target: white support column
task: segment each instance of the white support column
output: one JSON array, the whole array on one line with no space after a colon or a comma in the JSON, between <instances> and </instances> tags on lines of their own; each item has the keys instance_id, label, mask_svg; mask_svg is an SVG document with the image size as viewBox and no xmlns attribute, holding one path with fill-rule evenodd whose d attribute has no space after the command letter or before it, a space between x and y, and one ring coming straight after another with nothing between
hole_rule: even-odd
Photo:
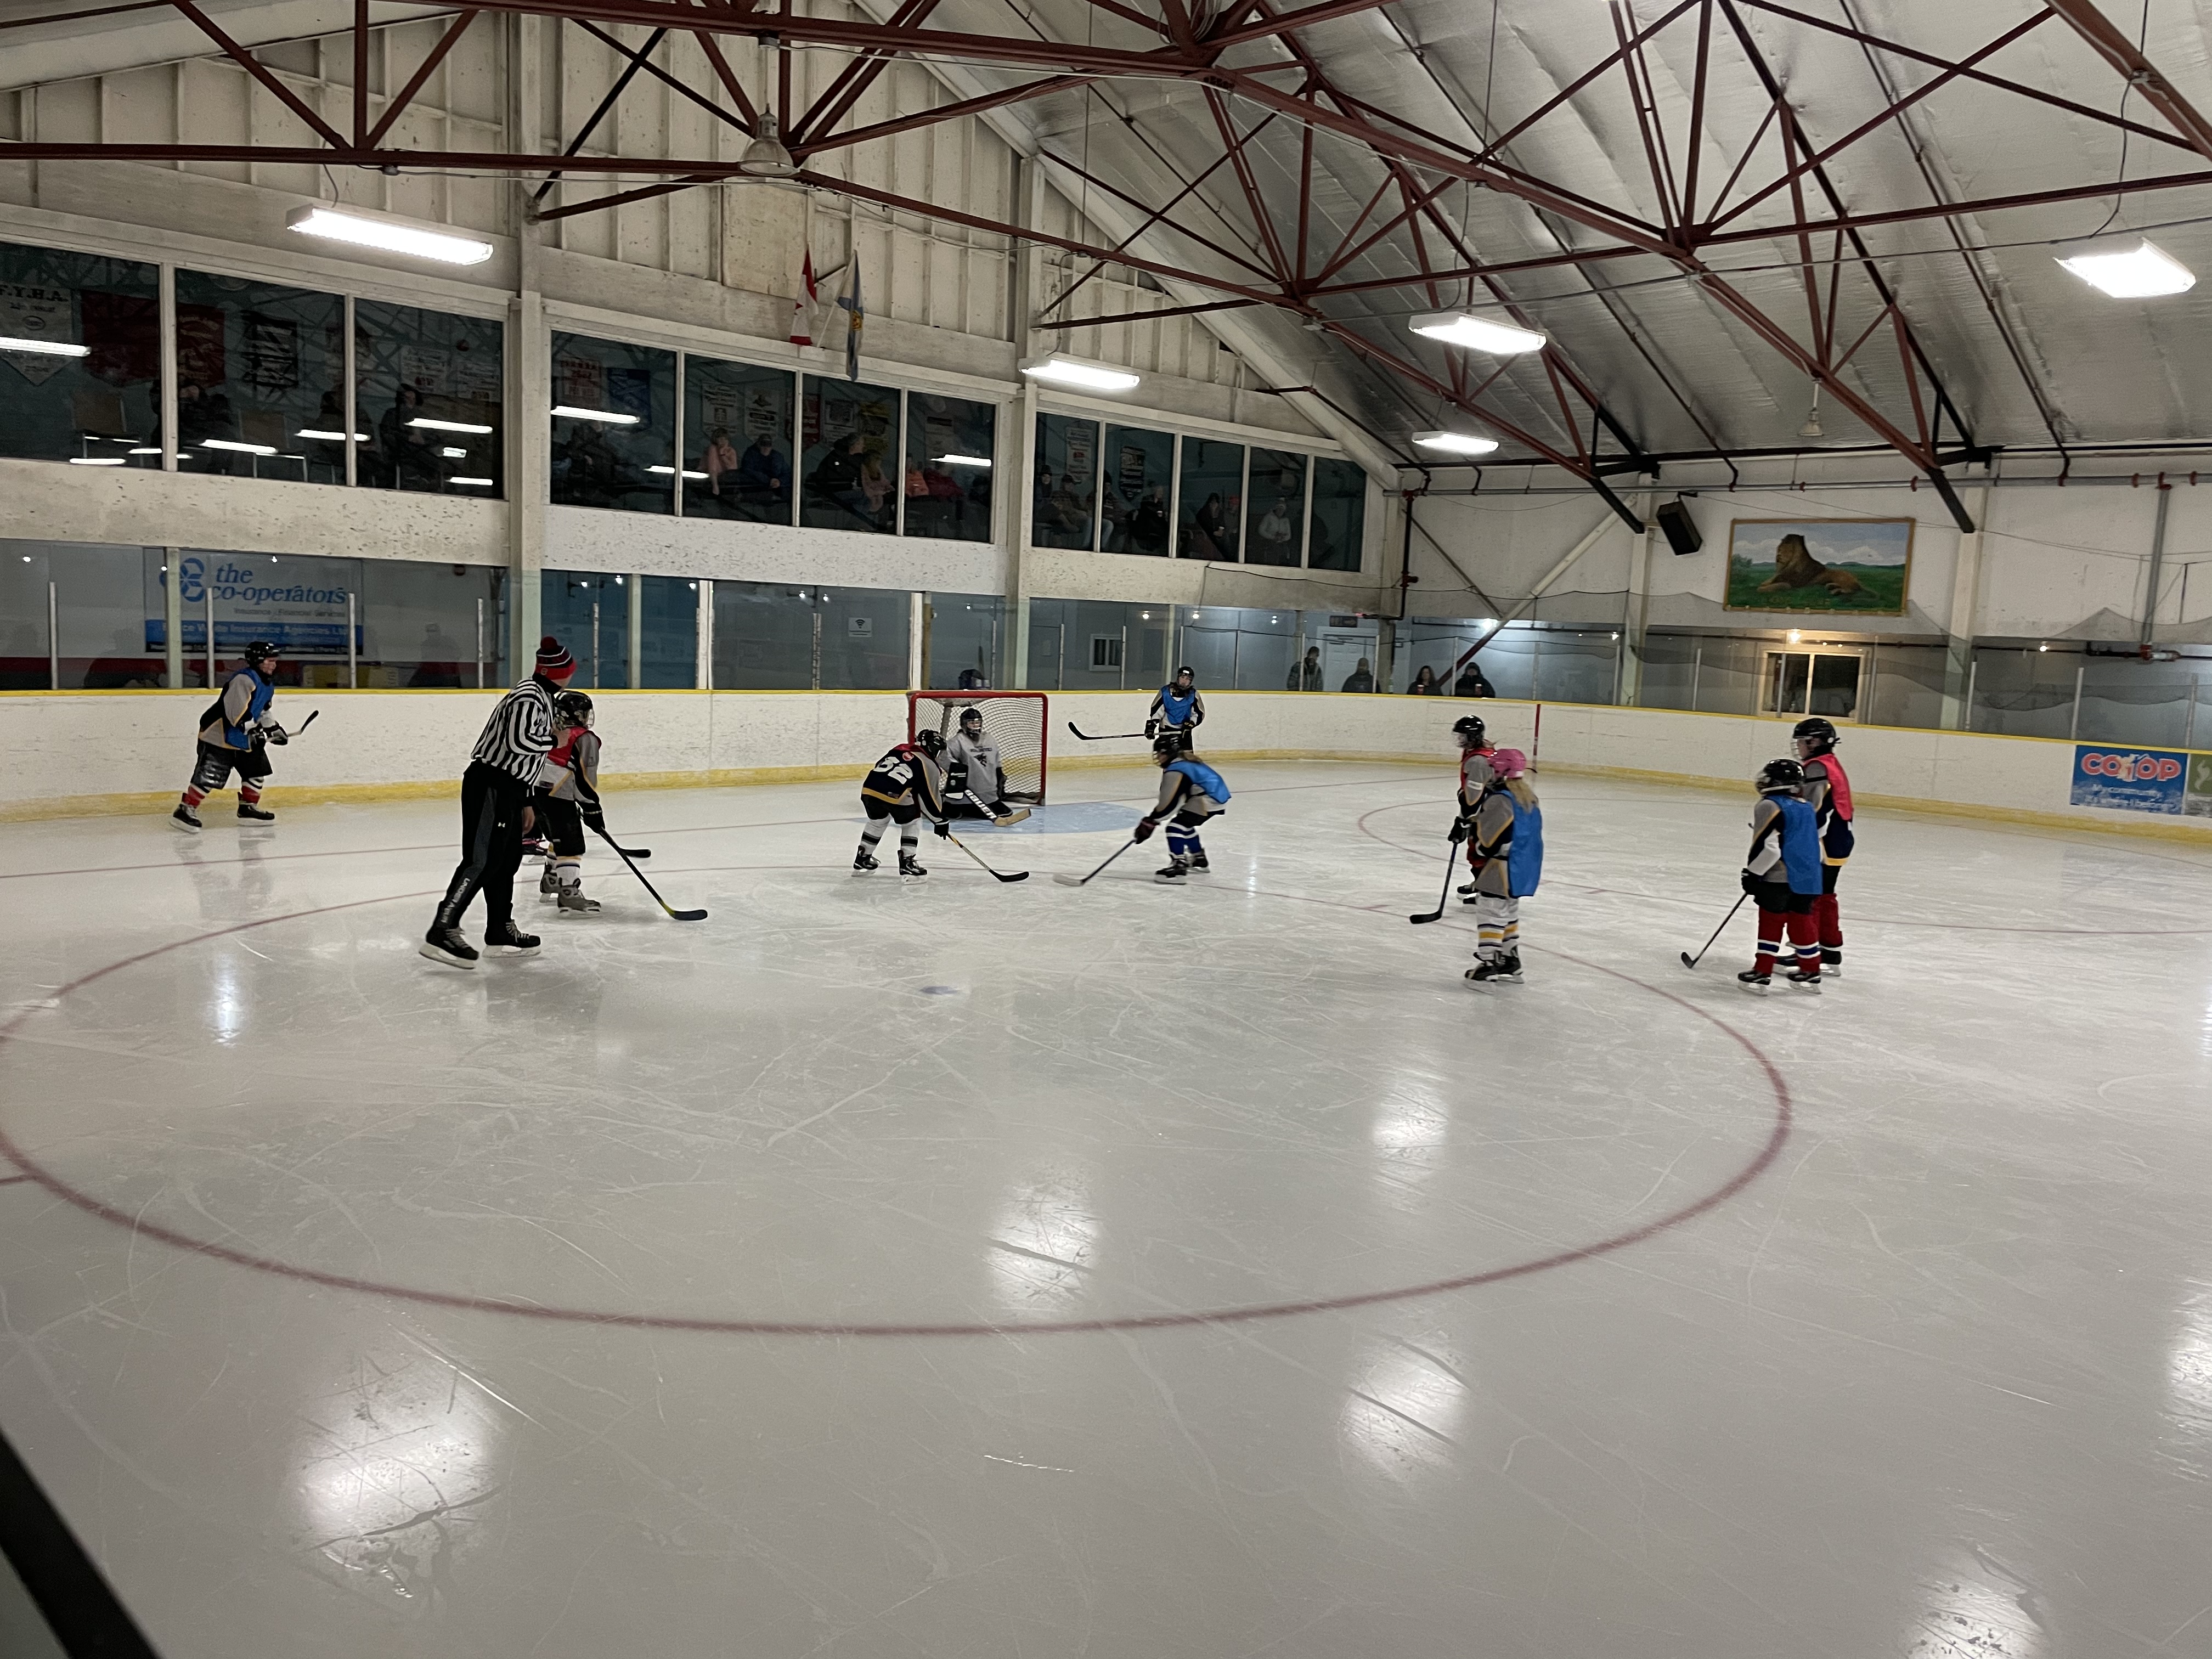
<instances>
[{"instance_id":1,"label":"white support column","mask_svg":"<svg viewBox=\"0 0 2212 1659\"><path fill-rule=\"evenodd\" d=\"M1002 438L998 446L1000 495L1008 501L1005 585L1006 658L1000 683L1006 689L1027 688L1030 648L1030 613L1027 560L1034 532L1034 481L1036 465L1037 384L1024 375L1019 400L1012 406L1016 427L1011 444ZM1040 302L1041 262L1036 244L1023 240L1015 246L1010 263L1008 326L1018 362L1030 356L1034 319ZM1042 218L1045 168L1041 156L1018 159L1013 194L1018 225L1033 228Z\"/></svg>"},{"instance_id":2,"label":"white support column","mask_svg":"<svg viewBox=\"0 0 2212 1659\"><path fill-rule=\"evenodd\" d=\"M643 576L632 571L627 574L624 584L629 596L627 626L628 685L633 690L643 689L642 655L644 610L643 597Z\"/></svg>"},{"instance_id":3,"label":"white support column","mask_svg":"<svg viewBox=\"0 0 2212 1659\"><path fill-rule=\"evenodd\" d=\"M183 686L184 647L182 644L181 549L164 546L162 585L164 618L164 686L176 690Z\"/></svg>"},{"instance_id":4,"label":"white support column","mask_svg":"<svg viewBox=\"0 0 2212 1659\"><path fill-rule=\"evenodd\" d=\"M1971 730L1973 677L1973 641L1978 631L1982 569L1997 474L1997 464L1993 460L1978 493L1973 511L1977 531L1960 534L1948 617L1944 691L1940 716L1942 729Z\"/></svg>"},{"instance_id":5,"label":"white support column","mask_svg":"<svg viewBox=\"0 0 2212 1659\"><path fill-rule=\"evenodd\" d=\"M509 203L517 246L517 293L509 306L506 332L505 477L509 525L507 595L512 680L532 661L542 629L542 574L550 483L550 341L544 309L539 265L542 231L529 222L528 180L520 179L510 186ZM509 149L532 154L543 147L538 18L511 15L507 18L509 62L518 66L509 82Z\"/></svg>"},{"instance_id":6,"label":"white support column","mask_svg":"<svg viewBox=\"0 0 2212 1659\"><path fill-rule=\"evenodd\" d=\"M1622 706L1636 707L1640 701L1646 622L1648 614L1651 562L1661 532L1655 516L1658 492L1648 491L1641 511L1647 527L1638 544L1631 550L1624 604L1623 635L1618 700Z\"/></svg>"},{"instance_id":7,"label":"white support column","mask_svg":"<svg viewBox=\"0 0 2212 1659\"><path fill-rule=\"evenodd\" d=\"M910 592L908 648L908 683L909 690L925 689L925 631L927 596L924 592Z\"/></svg>"},{"instance_id":8,"label":"white support column","mask_svg":"<svg viewBox=\"0 0 2212 1659\"><path fill-rule=\"evenodd\" d=\"M714 585L711 580L702 578L696 582L697 606L696 635L695 688L711 690L713 683L714 629Z\"/></svg>"}]
</instances>

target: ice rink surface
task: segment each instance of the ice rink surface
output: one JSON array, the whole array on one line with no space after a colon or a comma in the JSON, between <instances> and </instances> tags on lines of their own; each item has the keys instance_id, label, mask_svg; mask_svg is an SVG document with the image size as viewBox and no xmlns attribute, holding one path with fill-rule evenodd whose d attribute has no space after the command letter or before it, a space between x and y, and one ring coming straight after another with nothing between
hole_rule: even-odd
<instances>
[{"instance_id":1,"label":"ice rink surface","mask_svg":"<svg viewBox=\"0 0 2212 1659\"><path fill-rule=\"evenodd\" d=\"M1747 917L1692 975L1679 965L1733 902L1750 798L1546 775L1547 884L1523 908L1525 988L1470 988L1471 910L1417 929L1443 878L1449 769L1273 763L1224 766L1236 798L1187 890L1153 885L1157 840L1079 892L1051 883L1110 852L1149 772L1063 773L1069 831L963 837L1028 883L1002 887L925 834L926 884L851 877L851 785L619 795L610 816L672 902L712 916L671 923L610 858L590 864L602 915L564 921L523 890L544 953L459 974L414 954L454 856L451 805L287 809L274 833L234 830L224 795L194 841L150 817L0 827L6 1039L0 1045L0 1420L169 1659L2060 1659L2212 1653L2212 851L1866 812L1844 893L1848 975L1820 995L1743 996Z\"/></svg>"}]
</instances>

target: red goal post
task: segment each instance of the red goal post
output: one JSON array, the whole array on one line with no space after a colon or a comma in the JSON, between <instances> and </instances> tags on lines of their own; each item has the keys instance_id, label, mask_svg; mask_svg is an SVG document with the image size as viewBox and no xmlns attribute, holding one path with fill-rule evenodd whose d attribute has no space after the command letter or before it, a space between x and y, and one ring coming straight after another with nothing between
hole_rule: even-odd
<instances>
[{"instance_id":1,"label":"red goal post","mask_svg":"<svg viewBox=\"0 0 2212 1659\"><path fill-rule=\"evenodd\" d=\"M957 730L961 711L972 706L982 714L986 732L999 745L1008 799L1035 805L1044 805L1048 767L1048 699L1044 692L1019 690L924 690L908 692L908 742L925 730L936 730L949 741Z\"/></svg>"}]
</instances>

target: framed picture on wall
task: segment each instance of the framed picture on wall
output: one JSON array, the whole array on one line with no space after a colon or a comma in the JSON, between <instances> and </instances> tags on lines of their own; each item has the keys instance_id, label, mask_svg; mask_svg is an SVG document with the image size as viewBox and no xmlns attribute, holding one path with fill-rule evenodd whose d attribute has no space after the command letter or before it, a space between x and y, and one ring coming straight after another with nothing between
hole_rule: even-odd
<instances>
[{"instance_id":1,"label":"framed picture on wall","mask_svg":"<svg viewBox=\"0 0 2212 1659\"><path fill-rule=\"evenodd\" d=\"M1728 610L1890 616L1905 615L1914 528L1911 519L1869 520L1738 520L1732 522L1724 603Z\"/></svg>"}]
</instances>

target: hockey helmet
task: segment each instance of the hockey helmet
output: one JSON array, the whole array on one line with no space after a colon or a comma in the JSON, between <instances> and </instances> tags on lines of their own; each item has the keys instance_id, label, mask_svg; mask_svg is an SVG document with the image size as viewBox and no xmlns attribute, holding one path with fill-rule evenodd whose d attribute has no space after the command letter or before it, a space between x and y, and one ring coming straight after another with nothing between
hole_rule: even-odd
<instances>
[{"instance_id":1,"label":"hockey helmet","mask_svg":"<svg viewBox=\"0 0 2212 1659\"><path fill-rule=\"evenodd\" d=\"M593 704L589 696L581 691L564 690L555 696L553 705L556 721L568 727L590 729L593 722Z\"/></svg>"},{"instance_id":2,"label":"hockey helmet","mask_svg":"<svg viewBox=\"0 0 2212 1659\"><path fill-rule=\"evenodd\" d=\"M246 644L241 653L241 660L249 664L277 658L280 654L279 647L273 642L264 640L256 640Z\"/></svg>"},{"instance_id":3,"label":"hockey helmet","mask_svg":"<svg viewBox=\"0 0 2212 1659\"><path fill-rule=\"evenodd\" d=\"M1486 723L1479 717L1470 715L1460 719L1454 723L1452 730L1462 750L1480 750L1487 742Z\"/></svg>"},{"instance_id":4,"label":"hockey helmet","mask_svg":"<svg viewBox=\"0 0 2212 1659\"><path fill-rule=\"evenodd\" d=\"M968 731L972 724L975 730L980 732L983 726L983 718L979 708L970 706L961 709L958 718L958 725L963 732Z\"/></svg>"},{"instance_id":5,"label":"hockey helmet","mask_svg":"<svg viewBox=\"0 0 2212 1659\"><path fill-rule=\"evenodd\" d=\"M1175 733L1163 733L1153 741L1152 749L1155 763L1164 767L1181 756L1183 752L1180 737Z\"/></svg>"},{"instance_id":6,"label":"hockey helmet","mask_svg":"<svg viewBox=\"0 0 2212 1659\"><path fill-rule=\"evenodd\" d=\"M923 754L933 760L944 755L946 746L945 739L941 733L933 729L923 729L914 741Z\"/></svg>"},{"instance_id":7,"label":"hockey helmet","mask_svg":"<svg viewBox=\"0 0 2212 1659\"><path fill-rule=\"evenodd\" d=\"M1487 757L1493 775L1501 782L1524 776L1528 769L1528 757L1523 752L1514 749L1498 749Z\"/></svg>"},{"instance_id":8,"label":"hockey helmet","mask_svg":"<svg viewBox=\"0 0 2212 1659\"><path fill-rule=\"evenodd\" d=\"M1831 751L1839 739L1837 729L1830 720L1822 717L1811 717L1796 722L1792 731L1793 740L1811 745L1813 754L1818 756Z\"/></svg>"},{"instance_id":9,"label":"hockey helmet","mask_svg":"<svg viewBox=\"0 0 2212 1659\"><path fill-rule=\"evenodd\" d=\"M1186 665L1177 668L1173 678L1175 682L1190 681L1194 684L1194 670L1192 666Z\"/></svg>"},{"instance_id":10,"label":"hockey helmet","mask_svg":"<svg viewBox=\"0 0 2212 1659\"><path fill-rule=\"evenodd\" d=\"M1804 781L1803 768L1796 759L1784 757L1771 761L1763 766L1757 776L1756 786L1761 793L1796 789L1802 787Z\"/></svg>"}]
</instances>

